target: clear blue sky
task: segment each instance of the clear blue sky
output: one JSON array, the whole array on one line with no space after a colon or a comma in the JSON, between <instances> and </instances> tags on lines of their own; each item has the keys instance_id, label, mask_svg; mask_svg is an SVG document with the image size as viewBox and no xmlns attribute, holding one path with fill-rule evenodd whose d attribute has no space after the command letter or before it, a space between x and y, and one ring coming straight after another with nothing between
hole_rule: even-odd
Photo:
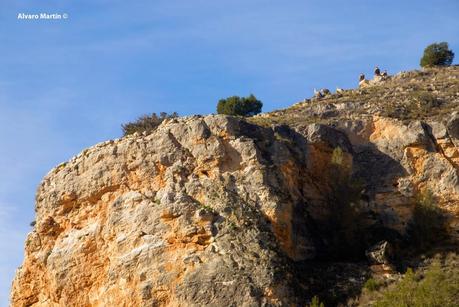
<instances>
[{"instance_id":1,"label":"clear blue sky","mask_svg":"<svg viewBox=\"0 0 459 307\"><path fill-rule=\"evenodd\" d=\"M34 196L37 185L49 169L95 143L120 136L120 124L147 112L176 111L182 115L213 113L218 99L228 96L254 94L263 101L265 111L282 108L311 95L313 88L356 87L359 72L371 73L376 64L392 73L418 68L419 59L425 46L435 41L448 41L459 59L459 0L314 1L300 0L279 1L259 0L128 1L122 0L2 0L0 4L0 297L0 306L6 306L10 285L15 269L22 261L25 236L31 228L29 224L34 218ZM58 21L17 21L17 13L27 13L68 13L70 19Z\"/></svg>"}]
</instances>

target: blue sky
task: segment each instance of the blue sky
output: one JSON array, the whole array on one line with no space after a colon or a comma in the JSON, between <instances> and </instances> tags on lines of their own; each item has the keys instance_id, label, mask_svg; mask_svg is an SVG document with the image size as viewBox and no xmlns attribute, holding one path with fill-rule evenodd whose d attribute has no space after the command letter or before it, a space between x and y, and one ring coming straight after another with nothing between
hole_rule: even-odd
<instances>
[{"instance_id":1,"label":"blue sky","mask_svg":"<svg viewBox=\"0 0 459 307\"><path fill-rule=\"evenodd\" d=\"M459 2L455 0L314 1L224 0L215 1L139 0L1 0L0 5L0 283L0 306L7 306L9 288L16 268L22 262L24 240L34 216L34 196L37 185L49 169L95 143L120 136L120 124L148 112L177 111L180 115L213 113L218 99L233 95L246 95L253 93L264 102L264 111L282 108L310 96L314 88L356 87L359 72L371 73L376 64L392 73L417 68L424 47L432 42L447 41L459 57ZM68 13L70 19L57 21L31 21L17 20L17 13Z\"/></svg>"}]
</instances>

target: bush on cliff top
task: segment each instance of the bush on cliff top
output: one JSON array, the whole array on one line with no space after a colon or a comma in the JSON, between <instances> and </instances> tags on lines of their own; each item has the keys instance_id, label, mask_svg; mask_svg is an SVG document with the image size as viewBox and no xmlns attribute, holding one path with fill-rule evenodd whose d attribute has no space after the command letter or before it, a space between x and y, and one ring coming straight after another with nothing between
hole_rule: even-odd
<instances>
[{"instance_id":1,"label":"bush on cliff top","mask_svg":"<svg viewBox=\"0 0 459 307\"><path fill-rule=\"evenodd\" d=\"M142 133L143 132L151 132L157 128L165 119L178 117L178 114L175 112L168 114L162 111L159 116L155 112L150 115L144 115L139 117L136 121L127 123L122 125L123 134L124 136L132 134L136 132Z\"/></svg>"},{"instance_id":2,"label":"bush on cliff top","mask_svg":"<svg viewBox=\"0 0 459 307\"><path fill-rule=\"evenodd\" d=\"M251 94L247 97L232 96L225 99L219 100L217 107L217 113L222 114L240 116L252 116L260 113L263 105L261 101L258 100L255 96Z\"/></svg>"},{"instance_id":3,"label":"bush on cliff top","mask_svg":"<svg viewBox=\"0 0 459 307\"><path fill-rule=\"evenodd\" d=\"M435 43L430 45L425 48L423 56L420 62L421 67L445 66L451 65L454 57L454 54L452 50L449 50L448 42L443 42L439 43Z\"/></svg>"}]
</instances>

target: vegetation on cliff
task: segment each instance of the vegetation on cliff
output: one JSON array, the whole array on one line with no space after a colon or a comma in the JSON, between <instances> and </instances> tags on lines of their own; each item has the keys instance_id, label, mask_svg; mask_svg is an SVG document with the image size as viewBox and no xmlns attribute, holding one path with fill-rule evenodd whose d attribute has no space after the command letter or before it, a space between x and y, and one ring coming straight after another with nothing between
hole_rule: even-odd
<instances>
[{"instance_id":1,"label":"vegetation on cliff","mask_svg":"<svg viewBox=\"0 0 459 307\"><path fill-rule=\"evenodd\" d=\"M415 271L409 267L401 277L397 281L385 286L384 281L377 282L371 279L374 286L369 287L367 282L367 286L363 294L360 298L360 305L365 305L377 307L423 307L427 306L456 307L459 301L459 256L453 252L442 256L438 255L433 258L423 262L423 266L420 267Z\"/></svg>"},{"instance_id":2,"label":"vegetation on cliff","mask_svg":"<svg viewBox=\"0 0 459 307\"><path fill-rule=\"evenodd\" d=\"M122 124L123 135L129 135L137 132L140 133L147 132L145 133L150 133L156 129L165 119L178 117L178 113L174 112L168 115L166 112L161 112L158 116L155 112L150 115L145 115L141 116L133 122L125 123L127 124Z\"/></svg>"},{"instance_id":3,"label":"vegetation on cliff","mask_svg":"<svg viewBox=\"0 0 459 307\"><path fill-rule=\"evenodd\" d=\"M432 192L428 190L422 192L416 197L416 201L414 206L413 215L407 230L409 239L408 239L411 246L419 251L425 251L437 243L447 239L447 232L445 228L445 217L442 211L439 207Z\"/></svg>"}]
</instances>

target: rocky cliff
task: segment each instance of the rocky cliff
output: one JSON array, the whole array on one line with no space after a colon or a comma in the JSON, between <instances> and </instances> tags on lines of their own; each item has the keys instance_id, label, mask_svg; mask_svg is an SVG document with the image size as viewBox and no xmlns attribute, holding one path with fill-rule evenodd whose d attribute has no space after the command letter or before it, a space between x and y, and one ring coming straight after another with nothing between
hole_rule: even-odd
<instances>
[{"instance_id":1,"label":"rocky cliff","mask_svg":"<svg viewBox=\"0 0 459 307\"><path fill-rule=\"evenodd\" d=\"M419 194L429 190L442 213L451 241L459 239L459 114L454 112L459 99L459 68L453 68L401 74L386 83L362 90L352 90L321 99L305 101L285 110L264 114L248 121L228 116L195 116L166 120L152 133L136 134L96 145L50 171L39 186L36 198L36 224L26 239L24 264L18 269L11 292L11 306L276 306L305 305L317 290L313 276L308 276L305 266L325 259L334 261L359 260L369 246L381 240L404 242L409 238L408 230ZM366 272L358 272L354 282L358 284Z\"/></svg>"}]
</instances>

